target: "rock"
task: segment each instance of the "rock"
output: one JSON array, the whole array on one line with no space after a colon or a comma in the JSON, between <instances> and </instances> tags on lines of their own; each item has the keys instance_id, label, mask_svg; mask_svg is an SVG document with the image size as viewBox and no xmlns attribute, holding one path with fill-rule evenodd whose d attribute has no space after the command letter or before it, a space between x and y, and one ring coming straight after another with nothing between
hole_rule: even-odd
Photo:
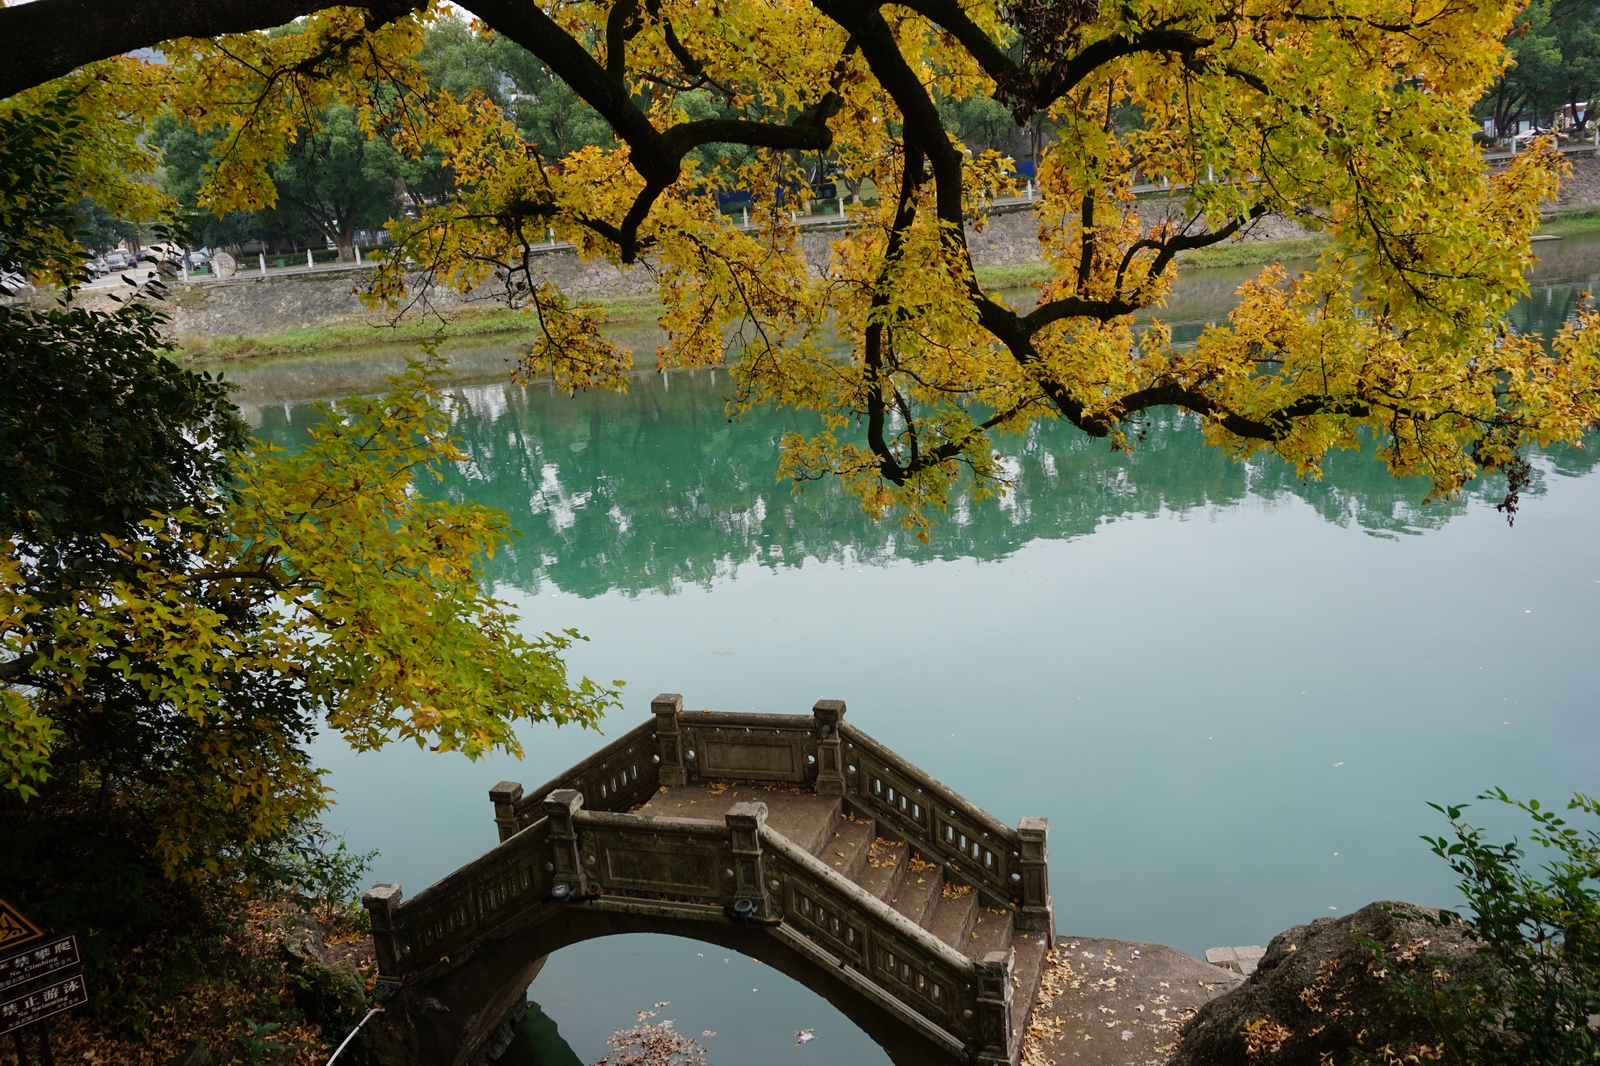
<instances>
[{"instance_id":1,"label":"rock","mask_svg":"<svg viewBox=\"0 0 1600 1066\"><path fill-rule=\"evenodd\" d=\"M326 944L321 926L307 916L284 915L281 946L296 980L295 1003L308 1019L323 1024L353 1024L367 1009L365 985L359 968L347 954L336 953Z\"/></svg>"},{"instance_id":2,"label":"rock","mask_svg":"<svg viewBox=\"0 0 1600 1066\"><path fill-rule=\"evenodd\" d=\"M1429 1061L1440 1044L1431 1024L1411 1009L1393 979L1400 972L1439 968L1458 978L1480 968L1477 943L1459 926L1442 928L1422 920L1439 912L1401 902L1373 903L1346 917L1317 919L1308 926L1295 926L1272 939L1254 974L1229 993L1204 1005L1184 1027L1170 1066L1237 1066L1252 1063L1274 1066L1338 1066L1360 1062ZM1378 941L1384 949L1381 962L1362 938Z\"/></svg>"}]
</instances>

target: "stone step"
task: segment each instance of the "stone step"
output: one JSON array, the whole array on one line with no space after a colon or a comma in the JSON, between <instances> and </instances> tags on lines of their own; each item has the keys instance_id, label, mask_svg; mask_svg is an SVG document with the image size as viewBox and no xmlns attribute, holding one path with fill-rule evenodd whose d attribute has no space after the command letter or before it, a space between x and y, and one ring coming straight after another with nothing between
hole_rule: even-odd
<instances>
[{"instance_id":1,"label":"stone step","mask_svg":"<svg viewBox=\"0 0 1600 1066\"><path fill-rule=\"evenodd\" d=\"M849 880L855 881L860 873L866 869L870 850L874 837L874 824L869 821L851 818L847 815L837 822L833 831L814 854L830 868Z\"/></svg>"},{"instance_id":2,"label":"stone step","mask_svg":"<svg viewBox=\"0 0 1600 1066\"><path fill-rule=\"evenodd\" d=\"M888 902L898 911L914 923L924 927L936 908L943 882L941 867L924 859L914 852L907 858L907 867L898 887Z\"/></svg>"},{"instance_id":3,"label":"stone step","mask_svg":"<svg viewBox=\"0 0 1600 1066\"><path fill-rule=\"evenodd\" d=\"M887 901L897 890L905 873L910 849L906 843L877 835L870 846L866 867L854 878L857 885L876 898Z\"/></svg>"},{"instance_id":4,"label":"stone step","mask_svg":"<svg viewBox=\"0 0 1600 1066\"><path fill-rule=\"evenodd\" d=\"M1014 913L1011 909L997 907L981 899L975 910L973 925L967 941L958 948L969 957L975 959L988 951L1003 950L1011 945L1014 934Z\"/></svg>"},{"instance_id":5,"label":"stone step","mask_svg":"<svg viewBox=\"0 0 1600 1066\"><path fill-rule=\"evenodd\" d=\"M1021 1049L1050 947L1047 936L1041 932L1015 935L1009 944L1015 952L1013 976L1013 1005L1012 1009L1013 1047Z\"/></svg>"},{"instance_id":6,"label":"stone step","mask_svg":"<svg viewBox=\"0 0 1600 1066\"><path fill-rule=\"evenodd\" d=\"M966 954L978 901L977 892L970 886L947 877L943 883L940 894L931 914L923 923L929 932L961 953Z\"/></svg>"}]
</instances>

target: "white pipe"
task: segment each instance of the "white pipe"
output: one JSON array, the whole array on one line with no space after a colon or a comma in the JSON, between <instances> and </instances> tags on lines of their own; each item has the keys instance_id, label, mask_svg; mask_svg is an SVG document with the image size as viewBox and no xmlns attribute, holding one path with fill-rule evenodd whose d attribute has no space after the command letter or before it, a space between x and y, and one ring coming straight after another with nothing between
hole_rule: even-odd
<instances>
[{"instance_id":1,"label":"white pipe","mask_svg":"<svg viewBox=\"0 0 1600 1066\"><path fill-rule=\"evenodd\" d=\"M339 1055L371 1017L384 1011L384 1007L376 1007L369 1012L347 1036L327 1061L326 1066L330 1066Z\"/></svg>"},{"instance_id":2,"label":"white pipe","mask_svg":"<svg viewBox=\"0 0 1600 1066\"><path fill-rule=\"evenodd\" d=\"M314 269L314 260L312 251L308 247L307 254L307 262L308 270Z\"/></svg>"},{"instance_id":3,"label":"white pipe","mask_svg":"<svg viewBox=\"0 0 1600 1066\"><path fill-rule=\"evenodd\" d=\"M355 260L356 264L360 265L363 262L362 257L361 250L358 244L354 244Z\"/></svg>"}]
</instances>

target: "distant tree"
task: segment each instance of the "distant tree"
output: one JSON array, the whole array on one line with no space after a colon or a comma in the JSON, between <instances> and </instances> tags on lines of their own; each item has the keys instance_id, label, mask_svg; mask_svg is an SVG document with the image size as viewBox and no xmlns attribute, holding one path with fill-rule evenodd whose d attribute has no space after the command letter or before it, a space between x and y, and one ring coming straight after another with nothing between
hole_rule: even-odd
<instances>
[{"instance_id":1,"label":"distant tree","mask_svg":"<svg viewBox=\"0 0 1600 1066\"><path fill-rule=\"evenodd\" d=\"M119 217L99 204L91 197L86 197L77 204L79 223L77 233L85 248L98 254L114 249L121 241L127 241L132 249L137 250L140 246L140 228L137 223Z\"/></svg>"},{"instance_id":2,"label":"distant tree","mask_svg":"<svg viewBox=\"0 0 1600 1066\"><path fill-rule=\"evenodd\" d=\"M270 168L279 203L297 212L308 224L338 247L340 260L354 260L355 231L380 225L392 218L397 205L396 180L402 173L402 157L384 138L370 137L360 127L353 109L336 103L321 115L316 129L301 129L300 138L283 161Z\"/></svg>"},{"instance_id":3,"label":"distant tree","mask_svg":"<svg viewBox=\"0 0 1600 1066\"><path fill-rule=\"evenodd\" d=\"M1585 105L1600 89L1600 8L1586 1L1578 3L1567 0L1535 0L1518 14L1505 41L1511 62L1493 81L1476 108L1479 117L1492 120L1498 136L1510 133L1525 114L1541 125L1548 124L1558 110L1569 106L1582 129L1589 123Z\"/></svg>"},{"instance_id":4,"label":"distant tree","mask_svg":"<svg viewBox=\"0 0 1600 1066\"><path fill-rule=\"evenodd\" d=\"M430 24L418 60L430 88L461 100L476 90L498 106L507 107L524 138L536 145L543 157L554 162L585 146L615 144L609 124L542 61L511 39L497 34L479 35L461 18L443 17Z\"/></svg>"}]
</instances>

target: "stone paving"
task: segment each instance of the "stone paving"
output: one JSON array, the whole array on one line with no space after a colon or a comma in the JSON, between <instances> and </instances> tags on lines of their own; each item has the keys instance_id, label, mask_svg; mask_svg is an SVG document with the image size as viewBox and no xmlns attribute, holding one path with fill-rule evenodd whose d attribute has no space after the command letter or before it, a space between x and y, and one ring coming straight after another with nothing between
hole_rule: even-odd
<instances>
[{"instance_id":1,"label":"stone paving","mask_svg":"<svg viewBox=\"0 0 1600 1066\"><path fill-rule=\"evenodd\" d=\"M1056 948L1049 954L1023 1051L1022 1066L1159 1066L1170 1057L1179 1028L1202 1004L1235 988L1245 977L1159 944L1079 937L1057 937Z\"/></svg>"}]
</instances>

